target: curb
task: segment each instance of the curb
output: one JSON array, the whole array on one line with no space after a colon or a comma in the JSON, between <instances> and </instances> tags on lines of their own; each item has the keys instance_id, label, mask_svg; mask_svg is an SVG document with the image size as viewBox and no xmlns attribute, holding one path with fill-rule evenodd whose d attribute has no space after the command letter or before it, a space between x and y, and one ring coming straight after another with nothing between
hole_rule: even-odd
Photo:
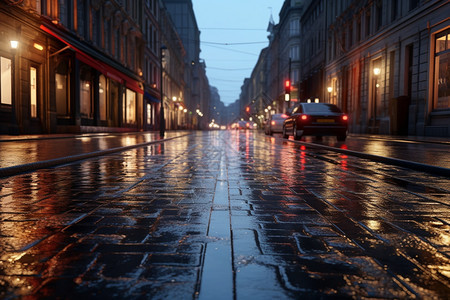
<instances>
[{"instance_id":1,"label":"curb","mask_svg":"<svg viewBox=\"0 0 450 300\"><path fill-rule=\"evenodd\" d=\"M296 141L284 139L286 141L301 145L312 148L317 148L349 155L367 159L374 161L380 162L386 164L394 165L407 168L418 171L425 172L450 178L450 169L446 168L429 165L400 159L386 157L370 154L349 150L342 149L324 145L313 144L305 142L300 141Z\"/></svg>"},{"instance_id":2,"label":"curb","mask_svg":"<svg viewBox=\"0 0 450 300\"><path fill-rule=\"evenodd\" d=\"M114 148L81 154L63 157L49 160L36 162L4 168L0 168L0 178L12 176L33 171L40 169L54 167L60 165L82 160L114 153L120 152L153 144L156 144L172 140L178 138L183 137L188 135L179 136L163 139L148 142L144 143L121 147Z\"/></svg>"}]
</instances>

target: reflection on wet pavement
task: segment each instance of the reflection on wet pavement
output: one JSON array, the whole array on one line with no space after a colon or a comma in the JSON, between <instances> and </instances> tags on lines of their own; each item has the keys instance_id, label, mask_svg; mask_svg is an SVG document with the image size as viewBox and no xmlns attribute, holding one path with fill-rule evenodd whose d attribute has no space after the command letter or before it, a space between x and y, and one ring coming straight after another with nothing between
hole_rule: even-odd
<instances>
[{"instance_id":1,"label":"reflection on wet pavement","mask_svg":"<svg viewBox=\"0 0 450 300\"><path fill-rule=\"evenodd\" d=\"M306 137L304 141L355 151L386 157L412 161L424 164L446 168L450 168L450 156L448 156L450 144L446 143L434 143L430 142L426 143L411 140L378 139L374 137L369 138L358 136L351 136L344 142L337 142L334 137L325 137L321 140L317 140L312 137Z\"/></svg>"},{"instance_id":2,"label":"reflection on wet pavement","mask_svg":"<svg viewBox=\"0 0 450 300\"><path fill-rule=\"evenodd\" d=\"M208 299L213 296L240 299L296 299L302 296L313 298L330 297L369 298L446 298L450 292L450 218L449 179L371 162L342 154L310 151L301 146L262 136L249 131L216 131L197 133L167 142L0 180L0 296L4 298L25 297L39 298L71 295L102 298Z\"/></svg>"}]
</instances>

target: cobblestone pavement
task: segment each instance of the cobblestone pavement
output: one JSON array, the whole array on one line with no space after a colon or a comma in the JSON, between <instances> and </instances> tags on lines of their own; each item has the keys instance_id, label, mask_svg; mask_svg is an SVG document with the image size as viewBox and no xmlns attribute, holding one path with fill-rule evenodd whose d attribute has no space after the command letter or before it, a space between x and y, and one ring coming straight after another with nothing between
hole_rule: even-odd
<instances>
[{"instance_id":1,"label":"cobblestone pavement","mask_svg":"<svg viewBox=\"0 0 450 300\"><path fill-rule=\"evenodd\" d=\"M11 299L18 298L193 299L398 298L448 299L450 293L450 179L372 162L331 152L307 150L302 146L247 131L218 131L192 134L170 141L31 173L0 179L0 298Z\"/></svg>"}]
</instances>

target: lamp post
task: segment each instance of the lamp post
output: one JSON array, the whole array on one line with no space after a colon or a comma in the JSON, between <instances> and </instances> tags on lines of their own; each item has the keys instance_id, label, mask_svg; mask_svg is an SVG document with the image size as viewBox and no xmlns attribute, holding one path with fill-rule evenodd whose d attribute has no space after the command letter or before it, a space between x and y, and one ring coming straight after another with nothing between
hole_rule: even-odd
<instances>
[{"instance_id":1,"label":"lamp post","mask_svg":"<svg viewBox=\"0 0 450 300\"><path fill-rule=\"evenodd\" d=\"M333 89L330 85L328 88L327 86L328 96L329 96L328 99L329 103L331 103L331 94L333 90Z\"/></svg>"},{"instance_id":2,"label":"lamp post","mask_svg":"<svg viewBox=\"0 0 450 300\"><path fill-rule=\"evenodd\" d=\"M376 127L377 112L378 92L378 86L379 86L378 82L378 78L381 73L381 69L379 67L375 67L373 70L374 78L374 84L373 88L374 94L373 92L373 97L372 102L373 100L372 111L372 130L374 131Z\"/></svg>"},{"instance_id":3,"label":"lamp post","mask_svg":"<svg viewBox=\"0 0 450 300\"><path fill-rule=\"evenodd\" d=\"M164 101L163 82L163 73L164 69L163 65L164 53L167 48L167 47L163 45L160 49L160 63L161 67L160 74L160 92L161 96L160 113L160 137L163 138L165 134L165 126L164 107Z\"/></svg>"}]
</instances>

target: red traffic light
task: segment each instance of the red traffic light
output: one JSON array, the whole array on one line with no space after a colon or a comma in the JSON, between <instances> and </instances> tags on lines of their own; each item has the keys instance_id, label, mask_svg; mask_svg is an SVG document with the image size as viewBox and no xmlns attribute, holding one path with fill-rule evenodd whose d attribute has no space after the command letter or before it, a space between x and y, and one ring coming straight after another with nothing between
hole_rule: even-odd
<instances>
[{"instance_id":1,"label":"red traffic light","mask_svg":"<svg viewBox=\"0 0 450 300\"><path fill-rule=\"evenodd\" d=\"M245 112L250 112L250 107L248 105L245 110L247 111Z\"/></svg>"},{"instance_id":2,"label":"red traffic light","mask_svg":"<svg viewBox=\"0 0 450 300\"><path fill-rule=\"evenodd\" d=\"M291 85L290 80L286 80L285 83L285 93L288 94L289 94L291 89Z\"/></svg>"}]
</instances>

